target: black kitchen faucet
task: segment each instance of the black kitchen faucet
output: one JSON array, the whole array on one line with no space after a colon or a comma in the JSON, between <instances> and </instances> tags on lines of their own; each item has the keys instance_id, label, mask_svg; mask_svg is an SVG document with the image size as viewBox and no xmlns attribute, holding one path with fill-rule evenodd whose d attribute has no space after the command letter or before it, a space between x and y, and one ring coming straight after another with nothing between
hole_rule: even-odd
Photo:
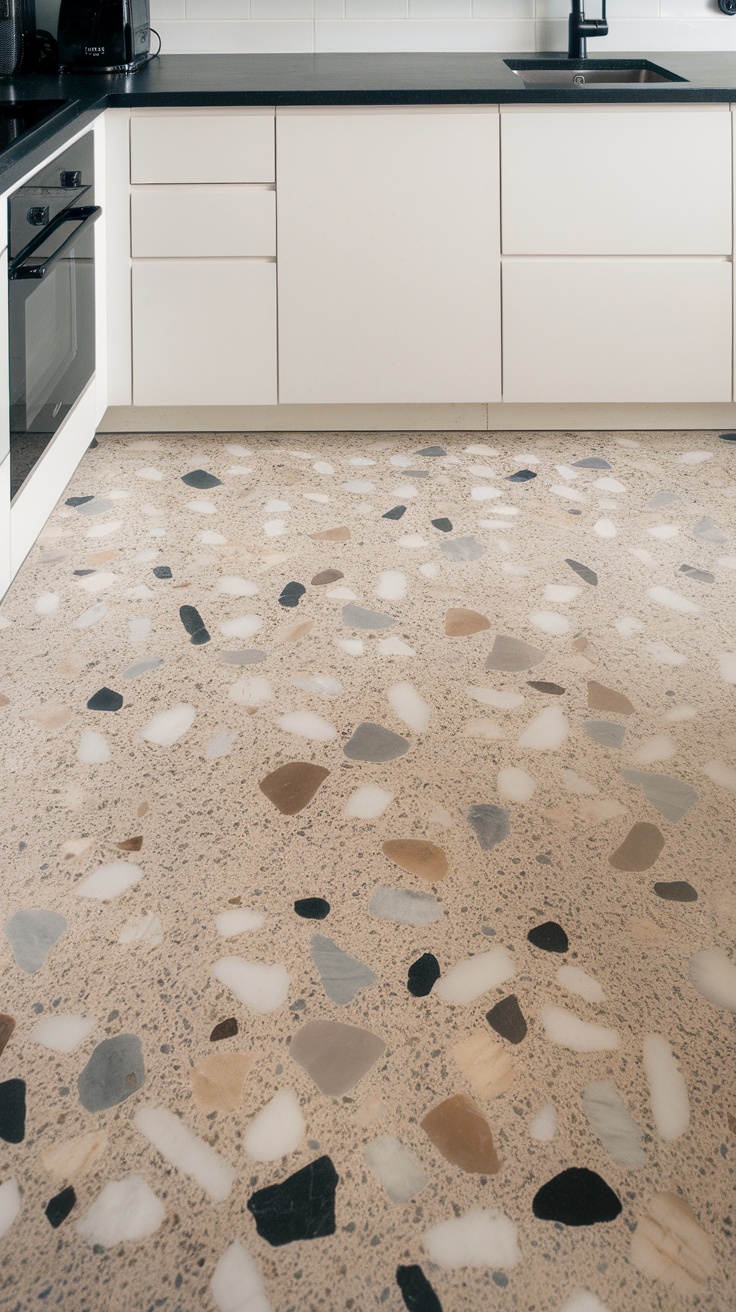
<instances>
[{"instance_id":1,"label":"black kitchen faucet","mask_svg":"<svg viewBox=\"0 0 736 1312\"><path fill-rule=\"evenodd\" d=\"M568 57L572 59L585 59L587 55L587 37L607 36L609 30L606 15L606 0L602 0L602 19L586 19L584 9L584 0L572 0L572 8L569 18L569 36Z\"/></svg>"}]
</instances>

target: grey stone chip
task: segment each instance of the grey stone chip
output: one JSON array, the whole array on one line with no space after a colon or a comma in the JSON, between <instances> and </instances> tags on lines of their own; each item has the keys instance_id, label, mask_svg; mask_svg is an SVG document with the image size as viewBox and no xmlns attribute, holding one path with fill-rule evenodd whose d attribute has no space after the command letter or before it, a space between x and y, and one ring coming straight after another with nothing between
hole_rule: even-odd
<instances>
[{"instance_id":1,"label":"grey stone chip","mask_svg":"<svg viewBox=\"0 0 736 1312\"><path fill-rule=\"evenodd\" d=\"M318 969L324 989L330 999L338 1005L343 1006L348 1005L360 990L370 987L377 982L377 976L371 969L339 948L330 937L314 934L311 940L311 952Z\"/></svg>"},{"instance_id":2,"label":"grey stone chip","mask_svg":"<svg viewBox=\"0 0 736 1312\"><path fill-rule=\"evenodd\" d=\"M666 818L675 822L680 820L699 798L698 792L690 785L681 780L660 774L622 768L621 773L626 782L642 789L647 800Z\"/></svg>"},{"instance_id":3,"label":"grey stone chip","mask_svg":"<svg viewBox=\"0 0 736 1312\"><path fill-rule=\"evenodd\" d=\"M485 664L485 669L509 672L520 672L534 667L544 659L546 653L522 640L504 635L497 635Z\"/></svg>"},{"instance_id":4,"label":"grey stone chip","mask_svg":"<svg viewBox=\"0 0 736 1312\"><path fill-rule=\"evenodd\" d=\"M433 895L383 886L376 889L371 898L368 909L370 916L419 927L433 923L442 918L445 913Z\"/></svg>"},{"instance_id":5,"label":"grey stone chip","mask_svg":"<svg viewBox=\"0 0 736 1312\"><path fill-rule=\"evenodd\" d=\"M440 543L440 549L447 558L456 563L468 563L481 558L488 549L471 536L464 536Z\"/></svg>"},{"instance_id":6,"label":"grey stone chip","mask_svg":"<svg viewBox=\"0 0 736 1312\"><path fill-rule=\"evenodd\" d=\"M489 851L506 838L509 832L510 819L508 810L493 804L477 804L470 808L467 815L482 850Z\"/></svg>"},{"instance_id":7,"label":"grey stone chip","mask_svg":"<svg viewBox=\"0 0 736 1312\"><path fill-rule=\"evenodd\" d=\"M145 1072L142 1045L137 1035L122 1034L99 1043L78 1078L78 1090L81 1103L89 1112L98 1112L121 1103L141 1088L145 1080Z\"/></svg>"},{"instance_id":8,"label":"grey stone chip","mask_svg":"<svg viewBox=\"0 0 736 1312\"><path fill-rule=\"evenodd\" d=\"M21 910L11 917L5 925L5 934L18 967L27 973L34 973L41 968L49 952L67 928L67 921L61 914L48 910Z\"/></svg>"},{"instance_id":9,"label":"grey stone chip","mask_svg":"<svg viewBox=\"0 0 736 1312\"><path fill-rule=\"evenodd\" d=\"M367 630L377 630L393 626L397 622L395 618L384 613L379 613L352 603L342 607L342 622L346 627Z\"/></svg>"},{"instance_id":10,"label":"grey stone chip","mask_svg":"<svg viewBox=\"0 0 736 1312\"><path fill-rule=\"evenodd\" d=\"M372 722L361 722L343 749L345 754L349 759L377 763L392 761L405 754L411 745L407 739L382 726Z\"/></svg>"},{"instance_id":11,"label":"grey stone chip","mask_svg":"<svg viewBox=\"0 0 736 1312\"><path fill-rule=\"evenodd\" d=\"M587 720L582 725L583 731L588 737L603 747L619 749L622 745L626 732L625 726L604 720Z\"/></svg>"}]
</instances>

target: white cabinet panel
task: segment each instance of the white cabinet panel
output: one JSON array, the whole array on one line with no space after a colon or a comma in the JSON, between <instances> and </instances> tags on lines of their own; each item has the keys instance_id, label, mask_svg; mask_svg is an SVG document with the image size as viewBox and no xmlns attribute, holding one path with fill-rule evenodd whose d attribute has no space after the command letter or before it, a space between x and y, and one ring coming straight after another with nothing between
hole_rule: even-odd
<instances>
[{"instance_id":1,"label":"white cabinet panel","mask_svg":"<svg viewBox=\"0 0 736 1312\"><path fill-rule=\"evenodd\" d=\"M8 455L0 464L0 599L9 587L11 577L10 544L10 459Z\"/></svg>"},{"instance_id":2,"label":"white cabinet panel","mask_svg":"<svg viewBox=\"0 0 736 1312\"><path fill-rule=\"evenodd\" d=\"M603 254L730 254L732 249L731 194L731 128L729 108L671 109L559 110L547 106L537 112L501 113L503 254Z\"/></svg>"},{"instance_id":3,"label":"white cabinet panel","mask_svg":"<svg viewBox=\"0 0 736 1312\"><path fill-rule=\"evenodd\" d=\"M464 112L293 112L278 117L279 400L292 403L375 403L488 401L500 397L498 114L479 108Z\"/></svg>"},{"instance_id":4,"label":"white cabinet panel","mask_svg":"<svg viewBox=\"0 0 736 1312\"><path fill-rule=\"evenodd\" d=\"M274 156L275 122L273 109L265 113L240 112L200 114L173 111L133 116L131 120L131 183L268 183L274 181L275 160Z\"/></svg>"},{"instance_id":5,"label":"white cabinet panel","mask_svg":"<svg viewBox=\"0 0 736 1312\"><path fill-rule=\"evenodd\" d=\"M732 317L731 264L727 260L689 259L519 259L503 262L504 401L517 402L719 402L731 399Z\"/></svg>"},{"instance_id":6,"label":"white cabinet panel","mask_svg":"<svg viewBox=\"0 0 736 1312\"><path fill-rule=\"evenodd\" d=\"M135 405L228 405L273 404L277 399L276 326L276 267L273 262L207 260L136 261L133 268L133 397Z\"/></svg>"},{"instance_id":7,"label":"white cabinet panel","mask_svg":"<svg viewBox=\"0 0 736 1312\"><path fill-rule=\"evenodd\" d=\"M274 191L225 187L198 188L170 187L136 189L132 196L132 253L134 258L177 257L276 257L276 197Z\"/></svg>"},{"instance_id":8,"label":"white cabinet panel","mask_svg":"<svg viewBox=\"0 0 736 1312\"><path fill-rule=\"evenodd\" d=\"M8 456L10 443L8 399L9 395L9 342L8 319L8 298L6 290L0 298L0 463ZM0 256L0 287L8 289L8 253L5 249Z\"/></svg>"}]
</instances>

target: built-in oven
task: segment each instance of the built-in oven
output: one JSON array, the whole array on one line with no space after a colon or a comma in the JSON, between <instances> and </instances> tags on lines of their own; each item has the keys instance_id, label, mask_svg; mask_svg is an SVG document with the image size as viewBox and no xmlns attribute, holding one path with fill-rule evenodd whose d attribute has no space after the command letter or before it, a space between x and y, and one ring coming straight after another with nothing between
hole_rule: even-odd
<instances>
[{"instance_id":1,"label":"built-in oven","mask_svg":"<svg viewBox=\"0 0 736 1312\"><path fill-rule=\"evenodd\" d=\"M9 335L11 499L19 491L93 377L95 369L95 255L93 226L102 213L94 203L94 137L90 131L30 178L8 201L9 265Z\"/></svg>"}]
</instances>

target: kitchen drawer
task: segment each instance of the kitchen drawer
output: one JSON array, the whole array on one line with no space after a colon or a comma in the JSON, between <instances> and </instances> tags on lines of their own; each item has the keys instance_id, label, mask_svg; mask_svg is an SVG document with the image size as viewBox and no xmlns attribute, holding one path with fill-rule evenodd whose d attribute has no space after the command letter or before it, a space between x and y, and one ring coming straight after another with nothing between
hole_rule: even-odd
<instances>
[{"instance_id":1,"label":"kitchen drawer","mask_svg":"<svg viewBox=\"0 0 736 1312\"><path fill-rule=\"evenodd\" d=\"M277 401L276 310L276 264L267 262L212 260L135 261L133 267L133 397L135 405L195 406L273 404Z\"/></svg>"},{"instance_id":2,"label":"kitchen drawer","mask_svg":"<svg viewBox=\"0 0 736 1312\"><path fill-rule=\"evenodd\" d=\"M731 117L726 107L612 110L605 106L582 109L550 109L502 113L502 225L504 254L609 255L647 255L730 254L732 249L731 190Z\"/></svg>"},{"instance_id":3,"label":"kitchen drawer","mask_svg":"<svg viewBox=\"0 0 736 1312\"><path fill-rule=\"evenodd\" d=\"M276 199L274 190L222 187L169 187L137 189L132 194L132 253L134 258L179 257L276 257Z\"/></svg>"},{"instance_id":4,"label":"kitchen drawer","mask_svg":"<svg viewBox=\"0 0 736 1312\"><path fill-rule=\"evenodd\" d=\"M242 112L194 114L183 112L131 116L131 183L139 184L273 183L275 178L275 114L270 110L264 113Z\"/></svg>"},{"instance_id":5,"label":"kitchen drawer","mask_svg":"<svg viewBox=\"0 0 736 1312\"><path fill-rule=\"evenodd\" d=\"M696 402L726 402L731 400L732 268L729 261L713 259L507 259L503 265L503 401L531 403Z\"/></svg>"}]
</instances>

